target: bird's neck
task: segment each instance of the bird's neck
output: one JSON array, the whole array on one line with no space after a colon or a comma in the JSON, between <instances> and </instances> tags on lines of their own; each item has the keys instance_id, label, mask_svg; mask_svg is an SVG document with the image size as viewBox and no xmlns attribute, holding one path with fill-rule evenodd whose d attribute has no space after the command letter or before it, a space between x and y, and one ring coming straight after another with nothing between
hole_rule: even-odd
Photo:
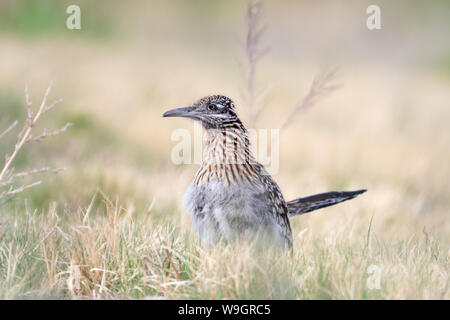
<instances>
[{"instance_id":1,"label":"bird's neck","mask_svg":"<svg viewBox=\"0 0 450 320\"><path fill-rule=\"evenodd\" d=\"M216 180L223 181L228 185L235 181L244 180L250 181L253 175L257 174L255 166L256 162L250 150L250 143L247 131L242 125L237 126L206 130L206 144L204 150L202 163L200 168L197 173L194 181L197 183L208 182Z\"/></svg>"},{"instance_id":2,"label":"bird's neck","mask_svg":"<svg viewBox=\"0 0 450 320\"><path fill-rule=\"evenodd\" d=\"M203 162L211 164L238 164L247 163L253 159L250 150L250 143L246 129L236 128L221 128L219 129L211 129L207 130L205 150L203 156Z\"/></svg>"}]
</instances>

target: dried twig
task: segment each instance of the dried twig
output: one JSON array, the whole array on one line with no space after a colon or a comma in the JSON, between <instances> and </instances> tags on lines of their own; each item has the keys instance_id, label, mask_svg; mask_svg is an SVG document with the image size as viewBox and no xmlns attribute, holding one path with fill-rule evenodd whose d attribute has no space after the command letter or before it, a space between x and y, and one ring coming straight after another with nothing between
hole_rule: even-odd
<instances>
[{"instance_id":1,"label":"dried twig","mask_svg":"<svg viewBox=\"0 0 450 320\"><path fill-rule=\"evenodd\" d=\"M320 99L328 96L334 91L340 87L340 85L332 84L333 81L336 75L336 69L331 70L323 72L316 76L313 82L307 95L300 101L296 104L293 110L281 128L283 129L290 125L297 114L301 111L311 107L319 102Z\"/></svg>"},{"instance_id":2,"label":"dried twig","mask_svg":"<svg viewBox=\"0 0 450 320\"><path fill-rule=\"evenodd\" d=\"M18 122L16 119L4 132L0 134L0 139L12 130L18 123Z\"/></svg>"},{"instance_id":3,"label":"dried twig","mask_svg":"<svg viewBox=\"0 0 450 320\"><path fill-rule=\"evenodd\" d=\"M255 76L257 64L263 56L267 53L268 49L261 44L261 40L267 27L261 25L261 22L263 10L263 5L262 1L255 1L253 2L249 2L247 10L247 28L245 46L245 53L247 70L245 74L246 86L246 98L249 111L249 123L250 127L253 127L262 110L262 107L255 111L256 107L264 98L271 89L266 89L261 92L256 92L255 83Z\"/></svg>"},{"instance_id":4,"label":"dried twig","mask_svg":"<svg viewBox=\"0 0 450 320\"><path fill-rule=\"evenodd\" d=\"M249 2L247 9L247 27L245 47L246 64L247 68L245 75L246 87L246 94L244 96L249 111L249 126L253 127L261 114L265 107L264 100L271 90L270 86L265 89L258 92L255 87L255 82L257 65L261 59L268 51L267 47L262 46L261 41L266 29L265 26L261 26L263 4L261 0ZM320 99L325 97L338 88L338 85L331 84L336 74L336 70L333 70L325 72L319 73L315 78L307 95L299 102L295 105L294 109L281 128L285 128L290 125L297 114L302 110L309 108L318 103ZM260 107L256 108L257 104Z\"/></svg>"},{"instance_id":5,"label":"dried twig","mask_svg":"<svg viewBox=\"0 0 450 320\"><path fill-rule=\"evenodd\" d=\"M57 168L53 169L48 167L43 167L45 168L37 168L30 170L25 171L14 174L10 177L22 177L34 174L46 172L54 173L56 174L62 171L66 171L68 169L66 168Z\"/></svg>"},{"instance_id":6,"label":"dried twig","mask_svg":"<svg viewBox=\"0 0 450 320\"><path fill-rule=\"evenodd\" d=\"M44 130L42 134L40 136L34 137L33 138L31 134L30 135L27 140L27 142L30 141L39 142L46 138L58 135L66 131L67 131L68 128L72 126L72 123L67 123L65 126L59 129L52 131L54 132L47 133L47 131L44 127Z\"/></svg>"},{"instance_id":7,"label":"dried twig","mask_svg":"<svg viewBox=\"0 0 450 320\"><path fill-rule=\"evenodd\" d=\"M12 166L13 161L26 143L33 141L41 141L46 138L60 134L68 129L72 125L69 123L59 129L53 131L49 133L44 129L43 134L35 137L32 136L31 131L41 117L43 115L52 109L54 106L62 101L61 99L55 101L47 106L47 102L52 86L51 82L45 93L41 103L36 113L33 112L32 108L32 104L29 98L28 89L26 85L25 90L25 94L27 117L23 127L18 136L18 139L11 154L5 156L5 162L3 167L0 172L0 188L6 188L8 189L0 192L0 199L17 194L25 190L39 185L42 181L38 181L16 187L13 186L16 178L23 177L38 173L49 172L57 173L66 169L51 169L47 167L38 169L39 168L32 169L17 173L14 173L14 169ZM18 121L15 121L10 127L0 134L0 138L9 132L17 125Z\"/></svg>"},{"instance_id":8,"label":"dried twig","mask_svg":"<svg viewBox=\"0 0 450 320\"><path fill-rule=\"evenodd\" d=\"M0 194L0 199L5 197L7 196L11 196L24 191L25 190L36 186L41 184L41 181L37 181L26 185L23 185L17 188L10 187L10 189L1 193Z\"/></svg>"},{"instance_id":9,"label":"dried twig","mask_svg":"<svg viewBox=\"0 0 450 320\"><path fill-rule=\"evenodd\" d=\"M0 183L0 187L5 187L13 183L14 178L11 176L8 180L1 182Z\"/></svg>"}]
</instances>

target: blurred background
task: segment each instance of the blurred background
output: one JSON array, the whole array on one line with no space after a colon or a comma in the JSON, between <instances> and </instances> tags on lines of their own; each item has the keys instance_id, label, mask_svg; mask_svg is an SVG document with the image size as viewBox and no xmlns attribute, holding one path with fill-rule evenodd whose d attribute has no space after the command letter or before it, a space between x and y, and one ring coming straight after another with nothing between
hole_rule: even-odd
<instances>
[{"instance_id":1,"label":"blurred background","mask_svg":"<svg viewBox=\"0 0 450 320\"><path fill-rule=\"evenodd\" d=\"M174 165L169 157L175 142L171 141L171 132L178 127L193 131L193 123L182 119L162 119L161 114L169 108L187 105L203 96L217 93L229 96L236 102L242 119L246 123L245 81L241 64L245 56L246 1L115 1L3 0L0 5L0 128L6 128L15 118L23 123L26 115L24 89L28 83L31 98L36 108L50 81L55 81L50 99L63 98L63 102L45 116L39 128L57 129L68 121L74 124L67 133L26 147L15 163L17 168L52 166L69 168L65 173L43 177L43 185L24 193L0 210L23 210L25 197L33 209L45 211L54 201L68 213L79 207L87 207L98 188L110 197L134 207L136 215L151 215L162 221L182 225L190 218L182 213L181 198L197 169L197 165ZM314 77L323 66L337 66L342 87L313 108L299 114L293 124L280 132L280 170L274 177L288 199L331 190L365 188L370 191L356 200L296 219L293 224L294 234L306 228L316 233L331 234L342 224L357 232L366 232L372 216L372 228L379 237L394 240L424 233L449 241L450 173L450 21L449 1L376 1L381 9L381 30L368 31L366 8L375 1L289 1L264 1L263 23L267 26L261 41L269 50L257 66L256 83L257 88L271 87L264 111L256 124L257 128L280 128L295 104L306 95ZM81 7L81 30L68 30L66 9L71 3ZM17 135L13 133L0 141L1 154L10 151Z\"/></svg>"}]
</instances>

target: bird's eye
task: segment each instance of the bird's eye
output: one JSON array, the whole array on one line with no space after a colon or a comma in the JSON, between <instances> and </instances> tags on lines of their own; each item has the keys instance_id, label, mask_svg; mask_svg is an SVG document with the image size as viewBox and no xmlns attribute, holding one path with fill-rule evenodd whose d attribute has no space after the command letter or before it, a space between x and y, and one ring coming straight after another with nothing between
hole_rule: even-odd
<instances>
[{"instance_id":1,"label":"bird's eye","mask_svg":"<svg viewBox=\"0 0 450 320\"><path fill-rule=\"evenodd\" d=\"M214 104L209 104L208 106L208 110L213 111L217 110L217 106Z\"/></svg>"}]
</instances>

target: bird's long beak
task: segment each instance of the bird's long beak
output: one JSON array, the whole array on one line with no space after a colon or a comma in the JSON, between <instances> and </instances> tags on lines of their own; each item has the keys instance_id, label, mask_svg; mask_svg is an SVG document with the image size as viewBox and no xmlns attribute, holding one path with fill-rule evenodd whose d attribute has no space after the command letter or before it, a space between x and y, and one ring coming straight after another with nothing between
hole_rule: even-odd
<instances>
[{"instance_id":1,"label":"bird's long beak","mask_svg":"<svg viewBox=\"0 0 450 320\"><path fill-rule=\"evenodd\" d=\"M163 117L184 117L196 119L200 119L199 118L200 113L196 111L197 107L188 106L190 107L185 107L173 109L168 111L163 114Z\"/></svg>"}]
</instances>

